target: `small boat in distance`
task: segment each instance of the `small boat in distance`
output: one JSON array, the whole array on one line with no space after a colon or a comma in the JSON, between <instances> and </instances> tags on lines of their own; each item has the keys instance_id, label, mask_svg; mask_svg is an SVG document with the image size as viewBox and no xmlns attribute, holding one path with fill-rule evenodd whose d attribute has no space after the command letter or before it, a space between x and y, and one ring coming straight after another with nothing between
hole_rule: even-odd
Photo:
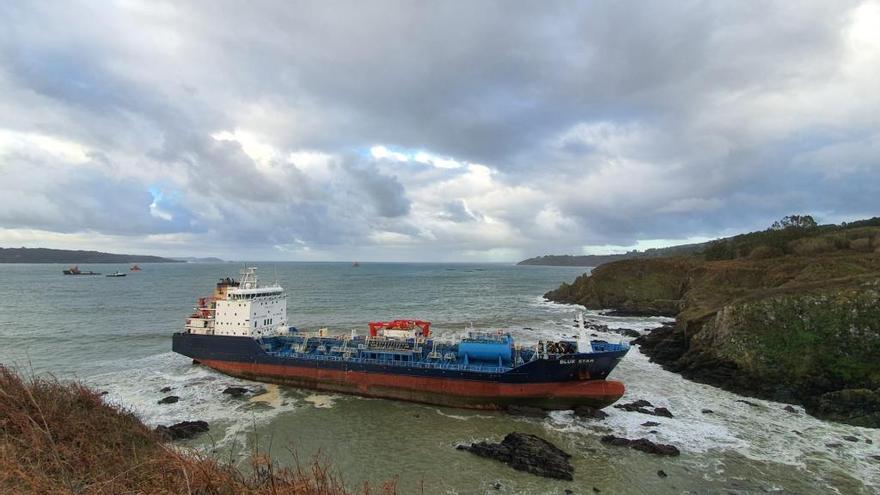
<instances>
[{"instance_id":1,"label":"small boat in distance","mask_svg":"<svg viewBox=\"0 0 880 495\"><path fill-rule=\"evenodd\" d=\"M124 273L122 273L118 271L115 272L111 274L107 274L106 277L124 277L128 274Z\"/></svg>"},{"instance_id":2,"label":"small boat in distance","mask_svg":"<svg viewBox=\"0 0 880 495\"><path fill-rule=\"evenodd\" d=\"M354 263L353 261L352 267L360 267L360 263L356 261Z\"/></svg>"},{"instance_id":3,"label":"small boat in distance","mask_svg":"<svg viewBox=\"0 0 880 495\"><path fill-rule=\"evenodd\" d=\"M90 271L82 271L76 266L71 266L71 267L62 271L63 275L99 275L101 274L96 272Z\"/></svg>"},{"instance_id":4,"label":"small boat in distance","mask_svg":"<svg viewBox=\"0 0 880 495\"><path fill-rule=\"evenodd\" d=\"M134 264L128 269L132 272L137 272L143 270L136 264Z\"/></svg>"}]
</instances>

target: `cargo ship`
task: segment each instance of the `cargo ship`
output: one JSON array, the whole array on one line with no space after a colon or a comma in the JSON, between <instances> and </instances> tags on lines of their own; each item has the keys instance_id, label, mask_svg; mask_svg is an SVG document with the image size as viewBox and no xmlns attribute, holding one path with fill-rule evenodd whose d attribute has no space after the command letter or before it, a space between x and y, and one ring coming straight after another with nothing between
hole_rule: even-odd
<instances>
[{"instance_id":1,"label":"cargo ship","mask_svg":"<svg viewBox=\"0 0 880 495\"><path fill-rule=\"evenodd\" d=\"M332 335L325 327L310 333L288 325L286 292L277 283L265 286L259 285L255 268L245 268L239 280L224 278L218 282L211 296L200 298L182 331L173 334L173 351L225 374L246 379L317 390L473 409L504 409L515 404L551 410L587 406L598 408L609 406L624 394L624 384L606 378L630 349L627 344L588 339L582 324L578 340L539 341L533 345L518 345L509 333L498 331L468 331L452 339L435 338L428 321L403 319L371 322L365 335L352 330L350 334Z\"/></svg>"}]
</instances>

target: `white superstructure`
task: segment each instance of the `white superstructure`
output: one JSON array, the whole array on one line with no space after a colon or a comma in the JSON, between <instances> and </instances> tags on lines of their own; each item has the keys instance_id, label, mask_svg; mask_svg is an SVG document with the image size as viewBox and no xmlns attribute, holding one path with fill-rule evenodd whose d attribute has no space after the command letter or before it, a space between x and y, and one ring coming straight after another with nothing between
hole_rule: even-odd
<instances>
[{"instance_id":1,"label":"white superstructure","mask_svg":"<svg viewBox=\"0 0 880 495\"><path fill-rule=\"evenodd\" d=\"M242 270L240 282L229 278L221 279L210 298L201 298L195 311L186 321L186 330L190 333L213 335L246 336L257 338L287 331L286 297L283 288L276 284L263 287L259 285L255 267L249 267Z\"/></svg>"}]
</instances>

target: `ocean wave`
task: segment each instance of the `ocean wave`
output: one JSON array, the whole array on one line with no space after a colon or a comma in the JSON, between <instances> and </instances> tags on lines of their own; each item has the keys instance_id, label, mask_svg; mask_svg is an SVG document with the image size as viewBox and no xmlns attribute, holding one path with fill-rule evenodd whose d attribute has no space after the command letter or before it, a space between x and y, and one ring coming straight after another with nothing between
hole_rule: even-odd
<instances>
[{"instance_id":1,"label":"ocean wave","mask_svg":"<svg viewBox=\"0 0 880 495\"><path fill-rule=\"evenodd\" d=\"M227 376L202 366L192 366L190 359L168 352L130 361L126 369L98 374L84 379L88 385L107 392L105 399L108 403L118 405L132 411L147 425L171 424L186 420L205 420L211 425L211 433L216 445L223 445L234 440L241 440L241 435L267 424L279 415L293 412L299 405L299 400L282 389L276 389L276 396L270 401L243 401L222 393L225 388L232 386L265 386L260 384ZM158 404L159 400L169 395L179 396L179 401L172 404ZM169 392L160 392L164 387L171 387ZM218 441L217 433L223 435Z\"/></svg>"}]
</instances>

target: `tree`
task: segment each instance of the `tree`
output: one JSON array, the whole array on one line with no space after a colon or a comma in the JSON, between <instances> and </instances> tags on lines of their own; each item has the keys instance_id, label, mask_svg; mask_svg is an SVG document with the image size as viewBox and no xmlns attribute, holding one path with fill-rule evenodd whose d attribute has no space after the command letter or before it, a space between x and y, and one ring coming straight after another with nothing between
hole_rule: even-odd
<instances>
[{"instance_id":1,"label":"tree","mask_svg":"<svg viewBox=\"0 0 880 495\"><path fill-rule=\"evenodd\" d=\"M808 229L817 227L817 223L811 215L789 215L773 223L771 227L772 230L783 230L791 228Z\"/></svg>"}]
</instances>

